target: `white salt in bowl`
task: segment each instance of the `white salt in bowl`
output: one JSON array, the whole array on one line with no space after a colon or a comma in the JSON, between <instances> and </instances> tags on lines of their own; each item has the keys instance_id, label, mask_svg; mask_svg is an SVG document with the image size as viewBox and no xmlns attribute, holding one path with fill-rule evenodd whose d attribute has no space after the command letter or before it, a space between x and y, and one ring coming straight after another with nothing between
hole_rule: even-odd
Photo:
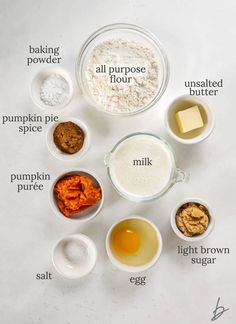
<instances>
[{"instance_id":1,"label":"white salt in bowl","mask_svg":"<svg viewBox=\"0 0 236 324\"><path fill-rule=\"evenodd\" d=\"M165 118L165 125L168 132L171 137L177 141L183 144L195 144L200 142L204 140L209 137L213 130L215 125L215 115L208 105L201 99L200 98L187 95L183 95L178 97L170 104L166 110L164 120ZM201 106L204 111L205 116L206 114L207 121L199 135L196 136L192 138L183 138L177 134L174 130L173 126L171 126L171 124L176 123L176 127L178 127L176 122L175 119L175 113L181 109L177 108L179 104L185 104L186 102L190 102L192 106L196 105Z\"/></svg>"},{"instance_id":2,"label":"white salt in bowl","mask_svg":"<svg viewBox=\"0 0 236 324\"><path fill-rule=\"evenodd\" d=\"M62 276L69 279L77 279L85 276L89 274L93 269L96 263L97 257L97 249L94 243L88 236L81 234L73 234L75 235L70 235L63 238L57 242L53 249L52 256L52 261L55 268L58 273Z\"/></svg>"},{"instance_id":3,"label":"white salt in bowl","mask_svg":"<svg viewBox=\"0 0 236 324\"><path fill-rule=\"evenodd\" d=\"M171 213L171 217L170 220L171 226L175 234L181 239L188 242L194 242L199 241L207 237L212 231L214 227L215 223L214 213L212 209L209 204L205 201L199 198L195 197L191 197L183 200L178 203L173 209ZM205 232L202 233L202 234L190 237L186 236L181 232L177 226L176 221L176 214L180 207L187 203L192 203L190 202L200 204L204 206L205 206L209 213L210 218L208 226Z\"/></svg>"},{"instance_id":4,"label":"white salt in bowl","mask_svg":"<svg viewBox=\"0 0 236 324\"><path fill-rule=\"evenodd\" d=\"M38 73L36 75L32 81L30 91L32 100L36 106L37 106L42 109L49 111L50 110L51 112L55 111L55 112L64 108L68 105L72 98L73 94L73 84L72 79L69 73L65 69L58 66L51 66L53 67L48 67L43 69ZM40 89L43 81L47 78L53 74L57 74L59 75L67 81L69 89L69 92L67 98L60 104L52 106L46 104L41 100L40 95Z\"/></svg>"},{"instance_id":5,"label":"white salt in bowl","mask_svg":"<svg viewBox=\"0 0 236 324\"><path fill-rule=\"evenodd\" d=\"M77 83L83 94L91 106L105 113L116 116L131 116L142 112L154 106L157 101L161 98L165 91L169 80L169 66L166 54L161 44L154 34L138 26L130 24L119 23L105 26L99 29L88 38L84 44L78 56L76 64L76 71ZM104 42L114 40L122 39L128 41L134 41L152 50L155 57L155 61L158 66L158 73L157 77L158 81L158 86L153 98L137 110L131 111L123 111L123 112L107 110L102 104L97 102L97 101L91 93L89 88L89 84L87 78L87 68L89 60L96 46L97 46ZM120 64L126 61L126 55L124 52L122 59L118 54L118 60L121 60ZM104 96L104 92L100 95ZM99 63L104 65L104 62Z\"/></svg>"},{"instance_id":6,"label":"white salt in bowl","mask_svg":"<svg viewBox=\"0 0 236 324\"><path fill-rule=\"evenodd\" d=\"M88 128L84 122L83 121L73 117L63 117L65 118L60 118L60 119L57 123L52 124L48 130L47 137L47 146L49 151L52 155L60 160L65 161L76 161L82 158L87 152L89 148L90 144L90 133ZM53 137L54 132L57 125L63 122L68 122L70 121L76 124L83 130L84 134L84 142L82 148L77 152L73 154L70 154L63 152L55 145Z\"/></svg>"}]
</instances>

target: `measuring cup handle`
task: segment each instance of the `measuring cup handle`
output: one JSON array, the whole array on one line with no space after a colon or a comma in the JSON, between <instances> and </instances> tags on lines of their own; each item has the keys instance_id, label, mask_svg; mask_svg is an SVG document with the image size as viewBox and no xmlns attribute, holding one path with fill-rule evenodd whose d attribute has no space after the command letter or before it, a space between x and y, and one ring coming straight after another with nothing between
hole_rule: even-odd
<instances>
[{"instance_id":1,"label":"measuring cup handle","mask_svg":"<svg viewBox=\"0 0 236 324\"><path fill-rule=\"evenodd\" d=\"M185 172L185 171L182 170L178 168L176 170L176 178L175 176L176 182L188 182L190 177L190 174Z\"/></svg>"},{"instance_id":2,"label":"measuring cup handle","mask_svg":"<svg viewBox=\"0 0 236 324\"><path fill-rule=\"evenodd\" d=\"M104 164L107 166L109 166L109 164L111 153L107 153L104 157Z\"/></svg>"}]
</instances>

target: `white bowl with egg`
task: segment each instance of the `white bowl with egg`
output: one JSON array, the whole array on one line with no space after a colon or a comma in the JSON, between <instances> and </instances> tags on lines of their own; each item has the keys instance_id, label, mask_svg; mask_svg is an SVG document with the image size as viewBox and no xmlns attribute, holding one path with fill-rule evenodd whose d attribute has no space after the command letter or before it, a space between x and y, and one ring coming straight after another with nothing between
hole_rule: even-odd
<instances>
[{"instance_id":1,"label":"white bowl with egg","mask_svg":"<svg viewBox=\"0 0 236 324\"><path fill-rule=\"evenodd\" d=\"M58 273L64 277L70 279L77 279L85 276L89 274L93 269L96 263L97 257L97 249L93 241L87 236L83 234L74 234L65 237L58 241L55 245L53 249L52 256L52 261L55 268Z\"/></svg>"},{"instance_id":2,"label":"white bowl with egg","mask_svg":"<svg viewBox=\"0 0 236 324\"><path fill-rule=\"evenodd\" d=\"M87 152L90 146L90 133L88 128L86 124L81 120L77 118L71 117L66 117L62 118L59 118L61 119L57 122L51 125L47 133L47 146L49 151L52 155L60 160L65 161L69 161L78 160L82 158ZM59 124L64 122L72 122L77 125L81 128L84 134L84 142L82 148L77 152L73 154L69 154L61 151L56 145L54 142L53 135L56 128Z\"/></svg>"},{"instance_id":3,"label":"white bowl with egg","mask_svg":"<svg viewBox=\"0 0 236 324\"><path fill-rule=\"evenodd\" d=\"M35 77L33 78L30 91L32 100L35 104L37 106L42 109L53 112L54 111L56 112L64 108L68 105L71 100L73 96L73 84L72 79L68 71L61 67L57 66L51 66L53 67L48 67L43 69L37 73ZM67 85L66 94L63 101L58 104L54 105L50 105L45 103L41 98L40 94L42 85L44 81L48 78L53 75L57 75L61 77L65 82L63 82ZM57 95L61 95L60 93Z\"/></svg>"},{"instance_id":4,"label":"white bowl with egg","mask_svg":"<svg viewBox=\"0 0 236 324\"><path fill-rule=\"evenodd\" d=\"M128 217L121 220L112 225L107 234L106 239L106 249L108 257L113 265L124 271L133 273L145 271L154 265L160 257L162 249L162 238L160 232L155 224L145 218L138 216L131 216L133 217Z\"/></svg>"},{"instance_id":5,"label":"white bowl with egg","mask_svg":"<svg viewBox=\"0 0 236 324\"><path fill-rule=\"evenodd\" d=\"M214 227L215 223L214 213L211 206L205 201L199 198L195 197L189 197L179 202L173 209L171 213L170 223L173 230L176 235L181 239L188 242L194 242L199 241L207 237L212 231ZM176 223L176 215L179 209L182 206L188 203L196 203L202 205L208 210L209 216L209 223L207 229L201 234L193 236L185 236L178 227Z\"/></svg>"},{"instance_id":6,"label":"white bowl with egg","mask_svg":"<svg viewBox=\"0 0 236 324\"><path fill-rule=\"evenodd\" d=\"M165 125L170 136L177 141L183 144L195 144L200 142L204 140L209 137L213 130L215 125L215 116L212 110L203 100L197 97L187 95L183 95L176 98L168 107L165 114ZM193 106L197 106L199 108L200 112L203 122L203 127L199 128L187 133L181 134L176 119L176 113L185 109L193 107Z\"/></svg>"}]
</instances>

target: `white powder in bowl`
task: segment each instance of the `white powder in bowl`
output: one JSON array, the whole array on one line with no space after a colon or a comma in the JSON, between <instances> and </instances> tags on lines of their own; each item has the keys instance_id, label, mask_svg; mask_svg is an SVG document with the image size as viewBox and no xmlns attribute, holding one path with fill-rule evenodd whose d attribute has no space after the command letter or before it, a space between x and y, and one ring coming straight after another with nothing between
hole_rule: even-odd
<instances>
[{"instance_id":1,"label":"white powder in bowl","mask_svg":"<svg viewBox=\"0 0 236 324\"><path fill-rule=\"evenodd\" d=\"M92 51L85 70L85 74L88 91L94 102L96 102L105 111L113 113L126 113L135 112L142 109L150 103L157 93L159 88L158 79L158 65L156 56L153 50L139 42L121 39L111 39L96 46ZM115 67L118 66L124 66L145 67L147 73L143 74L138 73L132 76L132 82L128 83L111 83L108 72L109 67ZM106 73L97 73L96 68L103 66L106 66ZM121 74L116 74L116 76L121 76Z\"/></svg>"},{"instance_id":2,"label":"white powder in bowl","mask_svg":"<svg viewBox=\"0 0 236 324\"><path fill-rule=\"evenodd\" d=\"M71 240L65 244L64 249L65 256L68 261L74 264L79 264L81 265L86 263L87 261L88 255L88 251L85 245L79 242Z\"/></svg>"},{"instance_id":3,"label":"white powder in bowl","mask_svg":"<svg viewBox=\"0 0 236 324\"><path fill-rule=\"evenodd\" d=\"M64 78L59 74L51 74L51 75L45 78L42 83L40 89L40 98L42 102L46 105L51 106L57 106L62 104L68 99L69 93L69 85L66 79Z\"/></svg>"}]
</instances>

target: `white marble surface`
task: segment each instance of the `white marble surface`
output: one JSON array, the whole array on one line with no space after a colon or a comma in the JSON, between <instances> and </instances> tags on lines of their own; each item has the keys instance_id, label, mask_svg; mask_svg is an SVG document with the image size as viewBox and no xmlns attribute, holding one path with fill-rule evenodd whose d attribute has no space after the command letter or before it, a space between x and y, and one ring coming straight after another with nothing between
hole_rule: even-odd
<instances>
[{"instance_id":1,"label":"white marble surface","mask_svg":"<svg viewBox=\"0 0 236 324\"><path fill-rule=\"evenodd\" d=\"M80 117L89 125L92 135L92 146L86 157L80 162L65 163L55 159L46 148L46 132L24 136L18 133L15 125L1 126L1 187L1 199L0 203L1 217L0 236L1 244L0 281L0 324L120 324L171 324L175 322L183 324L206 324L211 322L212 312L219 296L222 305L230 309L216 323L231 324L236 321L235 274L236 270L235 239L236 216L235 197L236 167L235 122L236 117L235 102L235 22L236 6L233 0L224 1L151 0L55 1L7 1L1 0L0 21L0 101L1 115L12 114L43 113L33 105L29 95L29 86L32 78L44 65L25 66L29 44L36 46L43 44L61 47L62 65L73 74L76 56L81 46L90 33L103 25L116 22L134 23L150 30L162 41L170 62L171 76L166 93L154 109L135 117L122 119L107 117L89 108L77 94L71 104L61 115ZM151 131L167 139L173 145L179 166L191 173L190 183L177 185L160 200L144 204L127 202L116 194L109 183L103 163L103 155L123 136L134 131ZM20 173L42 171L50 173L53 177L75 167L88 168L97 173L103 181L105 189L105 205L99 216L89 223L80 226L56 217L51 210L48 201L50 183L43 192L25 192L17 195L14 185L10 184L10 173ZM147 286L134 286L129 283L130 275L114 268L107 258L105 251L105 234L114 221L131 214L139 214L154 221L162 232L164 248L158 264L143 274L147 279ZM215 112L217 120L215 131L207 141L195 146L184 146L170 139L164 127L163 118L167 105L177 96L185 93L184 80L224 78L224 86L217 97L209 97L205 99ZM177 255L177 245L182 243L172 232L169 223L171 209L179 200L187 196L198 196L208 201L215 210L216 224L214 231L203 243L206 247L230 247L230 255L218 256L216 264L205 267L190 264L188 259ZM54 244L60 237L77 232L88 234L96 243L98 248L98 262L93 272L83 280L75 281L64 280L56 274L51 261L51 251ZM50 281L36 281L35 275L46 271L52 272L54 278Z\"/></svg>"}]
</instances>

